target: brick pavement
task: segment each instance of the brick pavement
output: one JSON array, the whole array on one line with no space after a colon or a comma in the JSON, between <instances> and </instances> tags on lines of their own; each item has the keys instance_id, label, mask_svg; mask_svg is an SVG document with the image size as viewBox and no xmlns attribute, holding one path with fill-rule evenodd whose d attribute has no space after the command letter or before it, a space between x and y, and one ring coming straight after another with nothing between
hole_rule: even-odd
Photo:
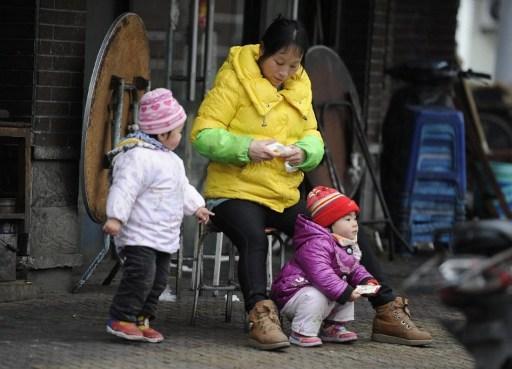
<instances>
[{"instance_id":1,"label":"brick pavement","mask_svg":"<svg viewBox=\"0 0 512 369\"><path fill-rule=\"evenodd\" d=\"M190 291L185 290L179 302L160 302L159 318L153 324L168 338L160 344L135 343L127 342L106 334L104 329L106 315L115 286L101 286L94 277L78 294L51 295L41 299L4 303L0 303L0 369L115 368L129 369L136 368L166 369L177 368L201 369L206 368L252 368L338 368L374 369L379 368L473 368L474 362L470 356L442 327L437 318L461 319L460 315L441 306L433 294L421 294L411 297L411 308L414 318L433 333L434 342L430 347L415 348L372 342L370 338L373 311L367 302L361 301L356 302L356 321L351 325L359 334L360 340L354 344L344 345L326 344L318 348L307 349L292 347L282 352L263 352L247 347L244 329L242 303L234 303L233 320L230 324L223 321L224 305L223 296L201 298L196 326L189 326L189 319L192 296ZM418 261L406 261L384 262L395 288L399 285L399 281L417 265ZM287 322L285 329L290 329Z\"/></svg>"}]
</instances>

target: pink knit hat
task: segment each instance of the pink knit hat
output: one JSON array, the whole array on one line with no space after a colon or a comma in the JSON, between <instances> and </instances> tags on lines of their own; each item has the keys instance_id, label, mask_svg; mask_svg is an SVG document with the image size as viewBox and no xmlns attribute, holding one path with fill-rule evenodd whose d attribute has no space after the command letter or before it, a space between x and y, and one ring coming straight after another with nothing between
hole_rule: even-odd
<instances>
[{"instance_id":1,"label":"pink knit hat","mask_svg":"<svg viewBox=\"0 0 512 369\"><path fill-rule=\"evenodd\" d=\"M183 108L172 95L170 90L163 88L158 88L143 95L140 101L139 112L139 126L141 131L148 134L159 134L168 132L183 125L187 117Z\"/></svg>"},{"instance_id":2,"label":"pink knit hat","mask_svg":"<svg viewBox=\"0 0 512 369\"><path fill-rule=\"evenodd\" d=\"M337 191L336 189L323 186L317 186L307 195L307 208L309 211L314 222L324 227L328 227L330 226L339 219L352 212L359 213L359 207L353 200Z\"/></svg>"}]
</instances>

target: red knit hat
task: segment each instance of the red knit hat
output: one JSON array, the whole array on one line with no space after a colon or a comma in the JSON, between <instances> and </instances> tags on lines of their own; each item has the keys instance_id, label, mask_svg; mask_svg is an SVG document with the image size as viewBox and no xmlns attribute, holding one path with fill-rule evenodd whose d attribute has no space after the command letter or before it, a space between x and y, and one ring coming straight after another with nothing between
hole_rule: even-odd
<instances>
[{"instance_id":1,"label":"red knit hat","mask_svg":"<svg viewBox=\"0 0 512 369\"><path fill-rule=\"evenodd\" d=\"M335 189L323 186L317 186L307 195L307 207L311 215L314 222L324 227L328 227L344 216L352 212L359 213L359 208L355 201L337 191Z\"/></svg>"}]
</instances>

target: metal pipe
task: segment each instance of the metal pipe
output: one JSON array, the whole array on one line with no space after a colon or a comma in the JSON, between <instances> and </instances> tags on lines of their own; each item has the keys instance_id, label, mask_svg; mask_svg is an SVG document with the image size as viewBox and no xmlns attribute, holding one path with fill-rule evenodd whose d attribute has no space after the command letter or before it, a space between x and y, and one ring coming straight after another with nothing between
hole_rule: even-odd
<instances>
[{"instance_id":1,"label":"metal pipe","mask_svg":"<svg viewBox=\"0 0 512 369\"><path fill-rule=\"evenodd\" d=\"M214 18L215 8L215 0L208 0L207 11L206 39L205 58L203 74L204 78L203 89L203 97L209 89L211 84L212 64L213 35Z\"/></svg>"},{"instance_id":2,"label":"metal pipe","mask_svg":"<svg viewBox=\"0 0 512 369\"><path fill-rule=\"evenodd\" d=\"M334 50L336 50L336 52L339 52L341 43L341 27L337 27L337 30L335 31L335 35ZM337 22L341 22L342 16L342 2L336 2L336 16Z\"/></svg>"},{"instance_id":3,"label":"metal pipe","mask_svg":"<svg viewBox=\"0 0 512 369\"><path fill-rule=\"evenodd\" d=\"M172 0L169 3L169 14L168 21L169 19L166 41L167 39L166 50L166 87L171 90L172 60L173 62L173 38L174 38L172 14L173 14L173 5L174 1Z\"/></svg>"},{"instance_id":4,"label":"metal pipe","mask_svg":"<svg viewBox=\"0 0 512 369\"><path fill-rule=\"evenodd\" d=\"M512 46L510 42L510 38L512 35L512 1L501 1L498 34L498 44L496 50L496 72L495 79L501 83L511 85L512 83L512 71L510 67L512 60Z\"/></svg>"},{"instance_id":5,"label":"metal pipe","mask_svg":"<svg viewBox=\"0 0 512 369\"><path fill-rule=\"evenodd\" d=\"M192 10L191 37L189 59L189 76L188 97L189 101L195 101L196 87L197 61L198 34L198 26L199 0L194 0Z\"/></svg>"},{"instance_id":6,"label":"metal pipe","mask_svg":"<svg viewBox=\"0 0 512 369\"><path fill-rule=\"evenodd\" d=\"M112 149L118 144L120 140L121 128L122 117L123 113L124 99L125 81L121 78L117 87L116 95L117 101L116 109L114 118L113 122L112 133L111 142L112 140Z\"/></svg>"},{"instance_id":7,"label":"metal pipe","mask_svg":"<svg viewBox=\"0 0 512 369\"><path fill-rule=\"evenodd\" d=\"M132 110L133 124L137 125L138 128L139 122L139 97L137 89L135 89L131 91L132 93Z\"/></svg>"},{"instance_id":8,"label":"metal pipe","mask_svg":"<svg viewBox=\"0 0 512 369\"><path fill-rule=\"evenodd\" d=\"M297 20L298 18L298 10L299 0L293 0L292 3L292 18L293 20Z\"/></svg>"}]
</instances>

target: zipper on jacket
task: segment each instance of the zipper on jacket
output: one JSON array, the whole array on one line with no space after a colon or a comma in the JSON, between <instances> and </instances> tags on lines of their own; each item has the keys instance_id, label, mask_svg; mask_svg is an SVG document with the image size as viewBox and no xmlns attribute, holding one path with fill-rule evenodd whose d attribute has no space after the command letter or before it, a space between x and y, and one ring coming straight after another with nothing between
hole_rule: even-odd
<instances>
[{"instance_id":1,"label":"zipper on jacket","mask_svg":"<svg viewBox=\"0 0 512 369\"><path fill-rule=\"evenodd\" d=\"M261 127L267 127L266 119L267 115L264 115L262 120Z\"/></svg>"}]
</instances>

